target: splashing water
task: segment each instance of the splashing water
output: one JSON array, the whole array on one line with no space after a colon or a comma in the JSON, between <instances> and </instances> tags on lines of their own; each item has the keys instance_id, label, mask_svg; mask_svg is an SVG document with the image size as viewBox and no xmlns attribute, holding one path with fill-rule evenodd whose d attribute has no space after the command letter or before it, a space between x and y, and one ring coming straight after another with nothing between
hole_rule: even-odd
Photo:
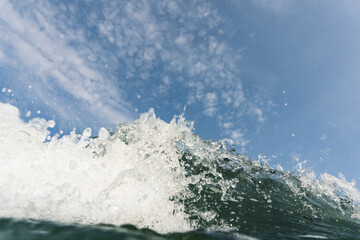
<instances>
[{"instance_id":1,"label":"splashing water","mask_svg":"<svg viewBox=\"0 0 360 240\"><path fill-rule=\"evenodd\" d=\"M336 177L326 173L317 178L309 171L302 169L295 173L285 172L251 160L235 151L231 140L224 140L217 142L203 140L192 132L192 125L181 116L175 117L169 124L157 118L152 110L143 114L136 121L119 125L114 133L101 128L96 138L91 138L91 129L85 129L82 134L71 133L60 138L56 135L49 137L49 128L54 127L55 122L37 118L25 123L20 119L18 109L8 104L0 103L0 217L14 219L33 219L67 223L96 224L103 223L116 225L131 224L141 228L149 228L161 233L182 232L198 229L236 233L240 232L258 237L305 236L334 237L358 236L360 227L360 194L354 182L347 182L344 176Z\"/></svg>"}]
</instances>

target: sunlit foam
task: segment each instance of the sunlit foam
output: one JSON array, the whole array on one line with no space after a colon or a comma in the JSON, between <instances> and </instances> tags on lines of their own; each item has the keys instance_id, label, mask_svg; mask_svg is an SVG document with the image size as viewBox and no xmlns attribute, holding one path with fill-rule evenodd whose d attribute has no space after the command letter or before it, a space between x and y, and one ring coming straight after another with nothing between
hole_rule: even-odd
<instances>
[{"instance_id":1,"label":"sunlit foam","mask_svg":"<svg viewBox=\"0 0 360 240\"><path fill-rule=\"evenodd\" d=\"M141 227L149 227L158 231L163 232L176 230L181 231L190 229L185 217L180 207L168 199L184 187L184 175L177 160L178 156L170 139L178 135L180 130L188 130L179 127L175 124L168 124L155 118L154 114L150 112L142 116L139 120L138 136L134 136L136 141L125 143L119 139L112 138L105 128L101 128L97 139L90 139L91 129L86 129L82 135L78 135L74 132L59 139L55 136L48 142L44 142L49 133L47 127L54 127L54 122L36 118L27 123L20 120L18 110L14 107L7 104L0 104L1 119L0 128L0 217L32 218L68 222L93 223L105 223L120 224L131 223Z\"/></svg>"},{"instance_id":2,"label":"sunlit foam","mask_svg":"<svg viewBox=\"0 0 360 240\"><path fill-rule=\"evenodd\" d=\"M355 206L351 213L353 218L359 218L358 205L360 201L360 194L354 182L347 182L342 175L338 178L326 173L319 178L302 169L295 179L280 169L278 175L271 175L268 166L252 161L234 152L231 140L225 140L217 142L205 141L192 132L192 125L181 116L175 117L169 124L157 118L152 110L143 114L136 121L120 125L114 133L108 132L105 128L101 128L97 138L91 138L91 128L85 129L82 134L71 133L60 138L56 134L49 139L49 128L54 127L54 121L35 118L26 123L20 119L18 109L8 104L0 103L0 217L25 218L66 222L87 223L133 224L139 227L148 227L160 232L186 231L198 227L189 221L189 211L208 222L220 217L213 209L203 212L194 210L186 211L182 202L173 199L193 197L187 189L190 184L211 184L209 174L218 179L216 187L209 187L210 191L221 195L222 200L240 204L246 195L233 197L236 185L239 181L237 177L224 177L218 170L220 166L215 164L215 159L227 159L226 163L217 163L226 171L234 167L245 173L249 183L256 182L257 172L253 173L253 168L266 170L261 174L269 174L266 178L278 177L295 194L304 194L304 188L313 195L326 198L340 208L345 196ZM180 161L185 155L198 160L208 170L192 176ZM273 196L264 195L264 203L271 205ZM229 225L222 224L220 229L231 229ZM259 202L259 198L250 200Z\"/></svg>"}]
</instances>

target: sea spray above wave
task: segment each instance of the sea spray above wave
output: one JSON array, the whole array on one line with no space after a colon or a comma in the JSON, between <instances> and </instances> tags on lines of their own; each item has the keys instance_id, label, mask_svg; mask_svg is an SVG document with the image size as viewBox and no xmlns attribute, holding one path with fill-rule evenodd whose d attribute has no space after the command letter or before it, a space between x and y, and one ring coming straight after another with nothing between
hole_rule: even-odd
<instances>
[{"instance_id":1,"label":"sea spray above wave","mask_svg":"<svg viewBox=\"0 0 360 240\"><path fill-rule=\"evenodd\" d=\"M324 173L318 179L311 172L304 170L294 173L275 170L267 165L249 159L235 151L230 140L216 142L204 140L192 132L192 125L181 116L175 117L169 124L157 118L152 110L143 114L136 121L119 125L113 134L102 128L96 138L91 138L91 129L86 129L81 135L74 132L59 139L57 134L50 139L48 128L54 126L54 122L36 118L26 123L21 120L17 109L9 104L0 104L0 217L25 218L66 222L89 223L132 224L142 228L150 228L160 232L184 231L199 228L214 230L233 230L254 235L259 228L263 232L286 232L293 231L301 234L318 232L326 234L337 228L345 228L338 222L344 222L351 232L360 222L360 194L354 182L347 182L343 176L337 177Z\"/></svg>"}]
</instances>

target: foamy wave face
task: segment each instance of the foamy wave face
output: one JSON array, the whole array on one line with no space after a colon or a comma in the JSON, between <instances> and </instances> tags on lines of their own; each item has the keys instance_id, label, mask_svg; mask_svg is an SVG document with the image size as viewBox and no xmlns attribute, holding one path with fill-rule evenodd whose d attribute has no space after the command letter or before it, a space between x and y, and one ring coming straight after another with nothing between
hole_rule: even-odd
<instances>
[{"instance_id":1,"label":"foamy wave face","mask_svg":"<svg viewBox=\"0 0 360 240\"><path fill-rule=\"evenodd\" d=\"M266 165L249 159L235 151L230 140L215 142L203 140L192 132L192 125L180 116L167 123L157 118L152 110L143 114L136 121L120 125L113 134L102 128L96 138L91 138L91 129L85 129L83 134L72 133L61 138L57 136L49 137L48 128L54 127L55 122L37 118L25 123L20 119L18 109L10 105L0 103L0 217L25 218L66 222L89 223L132 224L142 228L150 228L160 232L184 231L196 228L204 228L214 230L233 230L251 233L255 229L264 229L270 231L286 230L290 227L301 233L310 229L315 232L320 225L327 231L337 227L337 221L352 222L359 224L360 212L360 193L353 182L348 183L342 175L338 178L326 173L317 178L311 172L304 170L294 173L275 170Z\"/></svg>"},{"instance_id":2,"label":"foamy wave face","mask_svg":"<svg viewBox=\"0 0 360 240\"><path fill-rule=\"evenodd\" d=\"M41 119L34 119L27 124L20 120L18 110L14 107L7 104L0 104L1 119L0 130L0 217L32 218L68 222L121 224L130 223L142 227L149 227L161 232L189 230L189 225L186 220L186 216L179 205L169 199L183 189L186 184L183 171L178 162L179 156L171 140L183 134L192 133L187 127L178 125L174 122L169 124L157 119L151 111L143 115L135 122L123 129L129 129L136 125L136 134L131 141L125 143L116 132L112 137L107 130L103 128L99 131L99 137L94 139L89 138L92 130L86 129L82 135L71 134L58 139L55 135L49 142L44 142L49 133L47 128L53 126L54 122Z\"/></svg>"}]
</instances>

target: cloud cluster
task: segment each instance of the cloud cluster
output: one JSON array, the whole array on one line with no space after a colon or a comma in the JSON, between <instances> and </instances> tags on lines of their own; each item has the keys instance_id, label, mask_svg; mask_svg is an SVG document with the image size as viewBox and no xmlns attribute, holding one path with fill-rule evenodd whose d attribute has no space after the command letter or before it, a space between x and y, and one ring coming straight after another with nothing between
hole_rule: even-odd
<instances>
[{"instance_id":1,"label":"cloud cluster","mask_svg":"<svg viewBox=\"0 0 360 240\"><path fill-rule=\"evenodd\" d=\"M8 57L0 59L1 65L16 69L17 73L11 80L17 87L32 85L35 92L31 92L32 97L40 98L43 102L47 102L59 114L65 119L73 118L79 110L68 102L64 96L57 96L61 92L73 101L78 101L82 107L86 106L86 111L93 115L98 115L109 122L132 120L131 113L122 98L122 91L116 88L112 81L107 80L112 76L107 74L99 67L90 60L97 48L101 51L101 46L92 45L81 31L78 32L73 23L67 24L57 16L61 14L61 6L58 10L45 1L21 2L11 3L5 0L1 2L0 23L0 48Z\"/></svg>"},{"instance_id":2,"label":"cloud cluster","mask_svg":"<svg viewBox=\"0 0 360 240\"><path fill-rule=\"evenodd\" d=\"M227 43L224 28L226 18L221 16L214 5L207 1L175 1L171 0L100 1L66 2L58 4L45 1L10 2L5 0L0 3L0 34L5 37L0 38L0 65L15 68L20 67L23 72L16 80L21 85L33 84L36 93L44 102L49 100L49 95L57 95L56 102L52 107L64 118L71 118L78 111L87 112L89 117L115 123L132 119L135 107L161 107L174 108L185 104L198 109L207 117L214 117L227 135L243 142L243 135L239 129L239 119L246 114L260 122L265 120L262 110L257 106L251 93L245 94L241 80L239 62L241 55ZM68 99L74 99L79 102L76 106L70 104ZM16 67L11 59L16 59ZM226 122L232 122L231 127L228 123L224 128Z\"/></svg>"}]
</instances>

